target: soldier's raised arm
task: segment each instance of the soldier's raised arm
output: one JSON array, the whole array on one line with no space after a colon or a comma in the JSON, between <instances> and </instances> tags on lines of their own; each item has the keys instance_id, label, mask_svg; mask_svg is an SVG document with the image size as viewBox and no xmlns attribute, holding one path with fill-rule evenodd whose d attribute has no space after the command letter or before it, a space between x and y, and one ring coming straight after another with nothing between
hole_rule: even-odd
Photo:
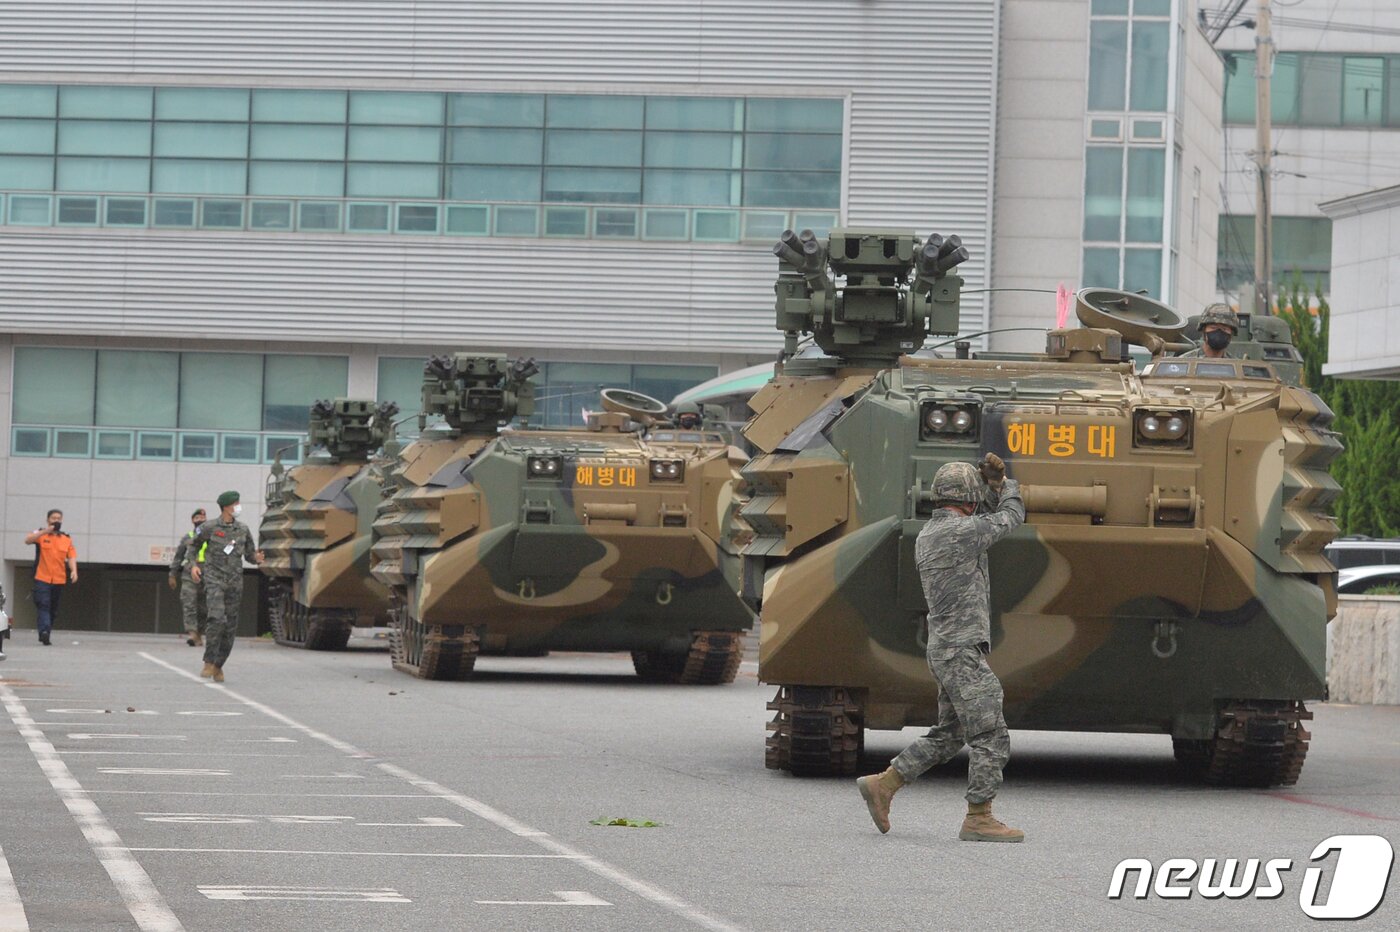
<instances>
[{"instance_id":1,"label":"soldier's raised arm","mask_svg":"<svg viewBox=\"0 0 1400 932\"><path fill-rule=\"evenodd\" d=\"M978 464L978 470L985 485L985 490L977 513L972 518L977 547L984 552L1025 521L1025 510L1017 480L1005 477L1005 464L997 454L987 453Z\"/></svg>"}]
</instances>

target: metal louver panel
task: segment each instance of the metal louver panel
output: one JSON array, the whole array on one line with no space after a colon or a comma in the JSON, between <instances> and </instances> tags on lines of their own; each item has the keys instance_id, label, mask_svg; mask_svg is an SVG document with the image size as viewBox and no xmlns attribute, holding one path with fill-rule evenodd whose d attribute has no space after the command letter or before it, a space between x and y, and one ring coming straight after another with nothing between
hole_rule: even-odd
<instances>
[{"instance_id":1,"label":"metal louver panel","mask_svg":"<svg viewBox=\"0 0 1400 932\"><path fill-rule=\"evenodd\" d=\"M321 0L311 5L272 0L31 0L0 5L0 81L44 81L626 93L844 96L849 99L844 212L848 223L960 234L974 257L960 269L970 291L986 287L998 0L809 0L801 5L704 0L687 3L617 0L604 3L441 0ZM679 247L654 244L471 242L254 235L32 232L0 227L0 328L34 332L237 334L247 338L436 339L450 333L481 341L557 339L559 345L768 350L778 345L769 310L774 261L764 245ZM985 326L984 294L963 299L964 330Z\"/></svg>"}]
</instances>

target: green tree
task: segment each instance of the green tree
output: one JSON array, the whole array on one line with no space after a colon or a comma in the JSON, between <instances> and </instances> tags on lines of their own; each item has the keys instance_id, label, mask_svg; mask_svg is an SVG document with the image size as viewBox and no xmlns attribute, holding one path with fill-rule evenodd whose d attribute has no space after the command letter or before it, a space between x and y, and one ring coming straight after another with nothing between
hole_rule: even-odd
<instances>
[{"instance_id":1,"label":"green tree","mask_svg":"<svg viewBox=\"0 0 1400 932\"><path fill-rule=\"evenodd\" d=\"M1327 358L1330 318L1330 305L1316 288L1307 288L1298 274L1279 291L1277 312L1290 326L1293 339L1304 360L1303 383L1319 395L1336 414L1335 429L1340 432L1346 448L1332 463L1330 473L1343 490L1333 508L1342 533L1380 537L1400 535L1400 382L1380 380L1341 380L1322 375L1322 367Z\"/></svg>"}]
</instances>

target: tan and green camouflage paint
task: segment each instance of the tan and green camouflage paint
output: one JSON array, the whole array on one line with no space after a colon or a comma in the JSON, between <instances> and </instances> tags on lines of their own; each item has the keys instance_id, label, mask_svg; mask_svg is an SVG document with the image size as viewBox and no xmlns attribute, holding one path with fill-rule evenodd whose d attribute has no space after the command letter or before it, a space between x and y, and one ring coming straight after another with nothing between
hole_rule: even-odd
<instances>
[{"instance_id":1,"label":"tan and green camouflage paint","mask_svg":"<svg viewBox=\"0 0 1400 932\"><path fill-rule=\"evenodd\" d=\"M269 577L286 579L291 583L293 600L309 609L353 609L361 625L385 624L389 601L388 588L370 575L371 530L380 498L381 465L361 460L348 460L335 463L308 463L289 468L278 484L280 502L269 504L262 521L258 538L267 558L260 570Z\"/></svg>"},{"instance_id":2,"label":"tan and green camouflage paint","mask_svg":"<svg viewBox=\"0 0 1400 932\"><path fill-rule=\"evenodd\" d=\"M476 627L484 649L615 650L688 649L693 631L746 630L754 618L739 598L735 482L745 457L712 434L673 432L672 436L695 438L656 443L639 434L605 430L508 430L497 437L465 436L421 439L402 450L391 480L393 488L375 524L374 573L384 583L401 588L412 615L424 623ZM649 463L657 458L684 462L682 482L652 481ZM560 457L560 479L528 475L529 457ZM593 469L593 484L580 482L579 469ZM614 484L601 485L605 469Z\"/></svg>"},{"instance_id":3,"label":"tan and green camouflage paint","mask_svg":"<svg viewBox=\"0 0 1400 932\"><path fill-rule=\"evenodd\" d=\"M775 684L851 687L864 701L866 727L888 729L935 723L938 691L925 662L920 621L925 605L913 561L913 541L924 522L914 504L941 464L997 452L1023 485L1029 522L990 551L993 647L989 662L1005 686L1005 715L1012 728L1169 732L1179 737L1207 737L1220 699L1318 699L1325 695L1325 627L1335 610L1334 571L1321 552L1336 530L1325 509L1338 490L1325 469L1340 447L1326 406L1312 392L1268 379L1219 380L1139 377L1128 364L1072 363L1032 357L1020 360L905 360L901 368L779 376L750 401L755 414L744 433L760 451L744 471L753 495L743 513L756 535L745 551L745 595L761 598L760 679ZM963 444L920 440L919 403L968 394L983 399L981 430ZM1189 450L1135 447L1133 413L1142 408L1189 411L1195 420ZM1063 444L1051 453L1051 427Z\"/></svg>"}]
</instances>

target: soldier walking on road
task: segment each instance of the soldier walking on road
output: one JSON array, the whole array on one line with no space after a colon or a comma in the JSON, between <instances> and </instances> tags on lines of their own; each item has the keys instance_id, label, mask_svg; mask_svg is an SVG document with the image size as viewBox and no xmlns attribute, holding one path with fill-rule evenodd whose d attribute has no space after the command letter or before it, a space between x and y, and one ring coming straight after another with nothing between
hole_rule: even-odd
<instances>
[{"instance_id":1,"label":"soldier walking on road","mask_svg":"<svg viewBox=\"0 0 1400 932\"><path fill-rule=\"evenodd\" d=\"M244 561L253 564L263 564L265 554L256 548L249 527L236 519L241 513L240 494L236 491L225 491L216 500L222 511L218 520L204 523L187 546L204 550L205 561L202 566L197 563L191 568L191 577L197 583L203 583L207 606L206 641L202 676L211 678L216 682L224 682L223 667L232 649L241 605Z\"/></svg>"},{"instance_id":2,"label":"soldier walking on road","mask_svg":"<svg viewBox=\"0 0 1400 932\"><path fill-rule=\"evenodd\" d=\"M1003 714L1003 688L985 659L990 649L990 599L986 551L1025 520L1018 482L1005 478L1005 465L997 455L988 453L977 467L961 461L942 465L933 479L934 513L916 539L915 557L928 607L927 661L940 686L938 724L898 755L886 771L856 781L876 825L883 834L890 830L889 811L894 792L931 768L952 759L966 743L970 748L968 810L958 837L965 841L1022 842L1024 833L1001 823L991 815L991 803L1002 782L1002 771L1010 755L1009 735Z\"/></svg>"},{"instance_id":3,"label":"soldier walking on road","mask_svg":"<svg viewBox=\"0 0 1400 932\"><path fill-rule=\"evenodd\" d=\"M170 566L168 582L172 591L179 586L184 631L187 645L192 646L203 645L203 636L207 623L207 611L204 586L195 580L191 574L193 567L204 564L208 546L207 541L196 548L190 546L207 517L204 508L199 508L191 514L193 528L182 537Z\"/></svg>"}]
</instances>

